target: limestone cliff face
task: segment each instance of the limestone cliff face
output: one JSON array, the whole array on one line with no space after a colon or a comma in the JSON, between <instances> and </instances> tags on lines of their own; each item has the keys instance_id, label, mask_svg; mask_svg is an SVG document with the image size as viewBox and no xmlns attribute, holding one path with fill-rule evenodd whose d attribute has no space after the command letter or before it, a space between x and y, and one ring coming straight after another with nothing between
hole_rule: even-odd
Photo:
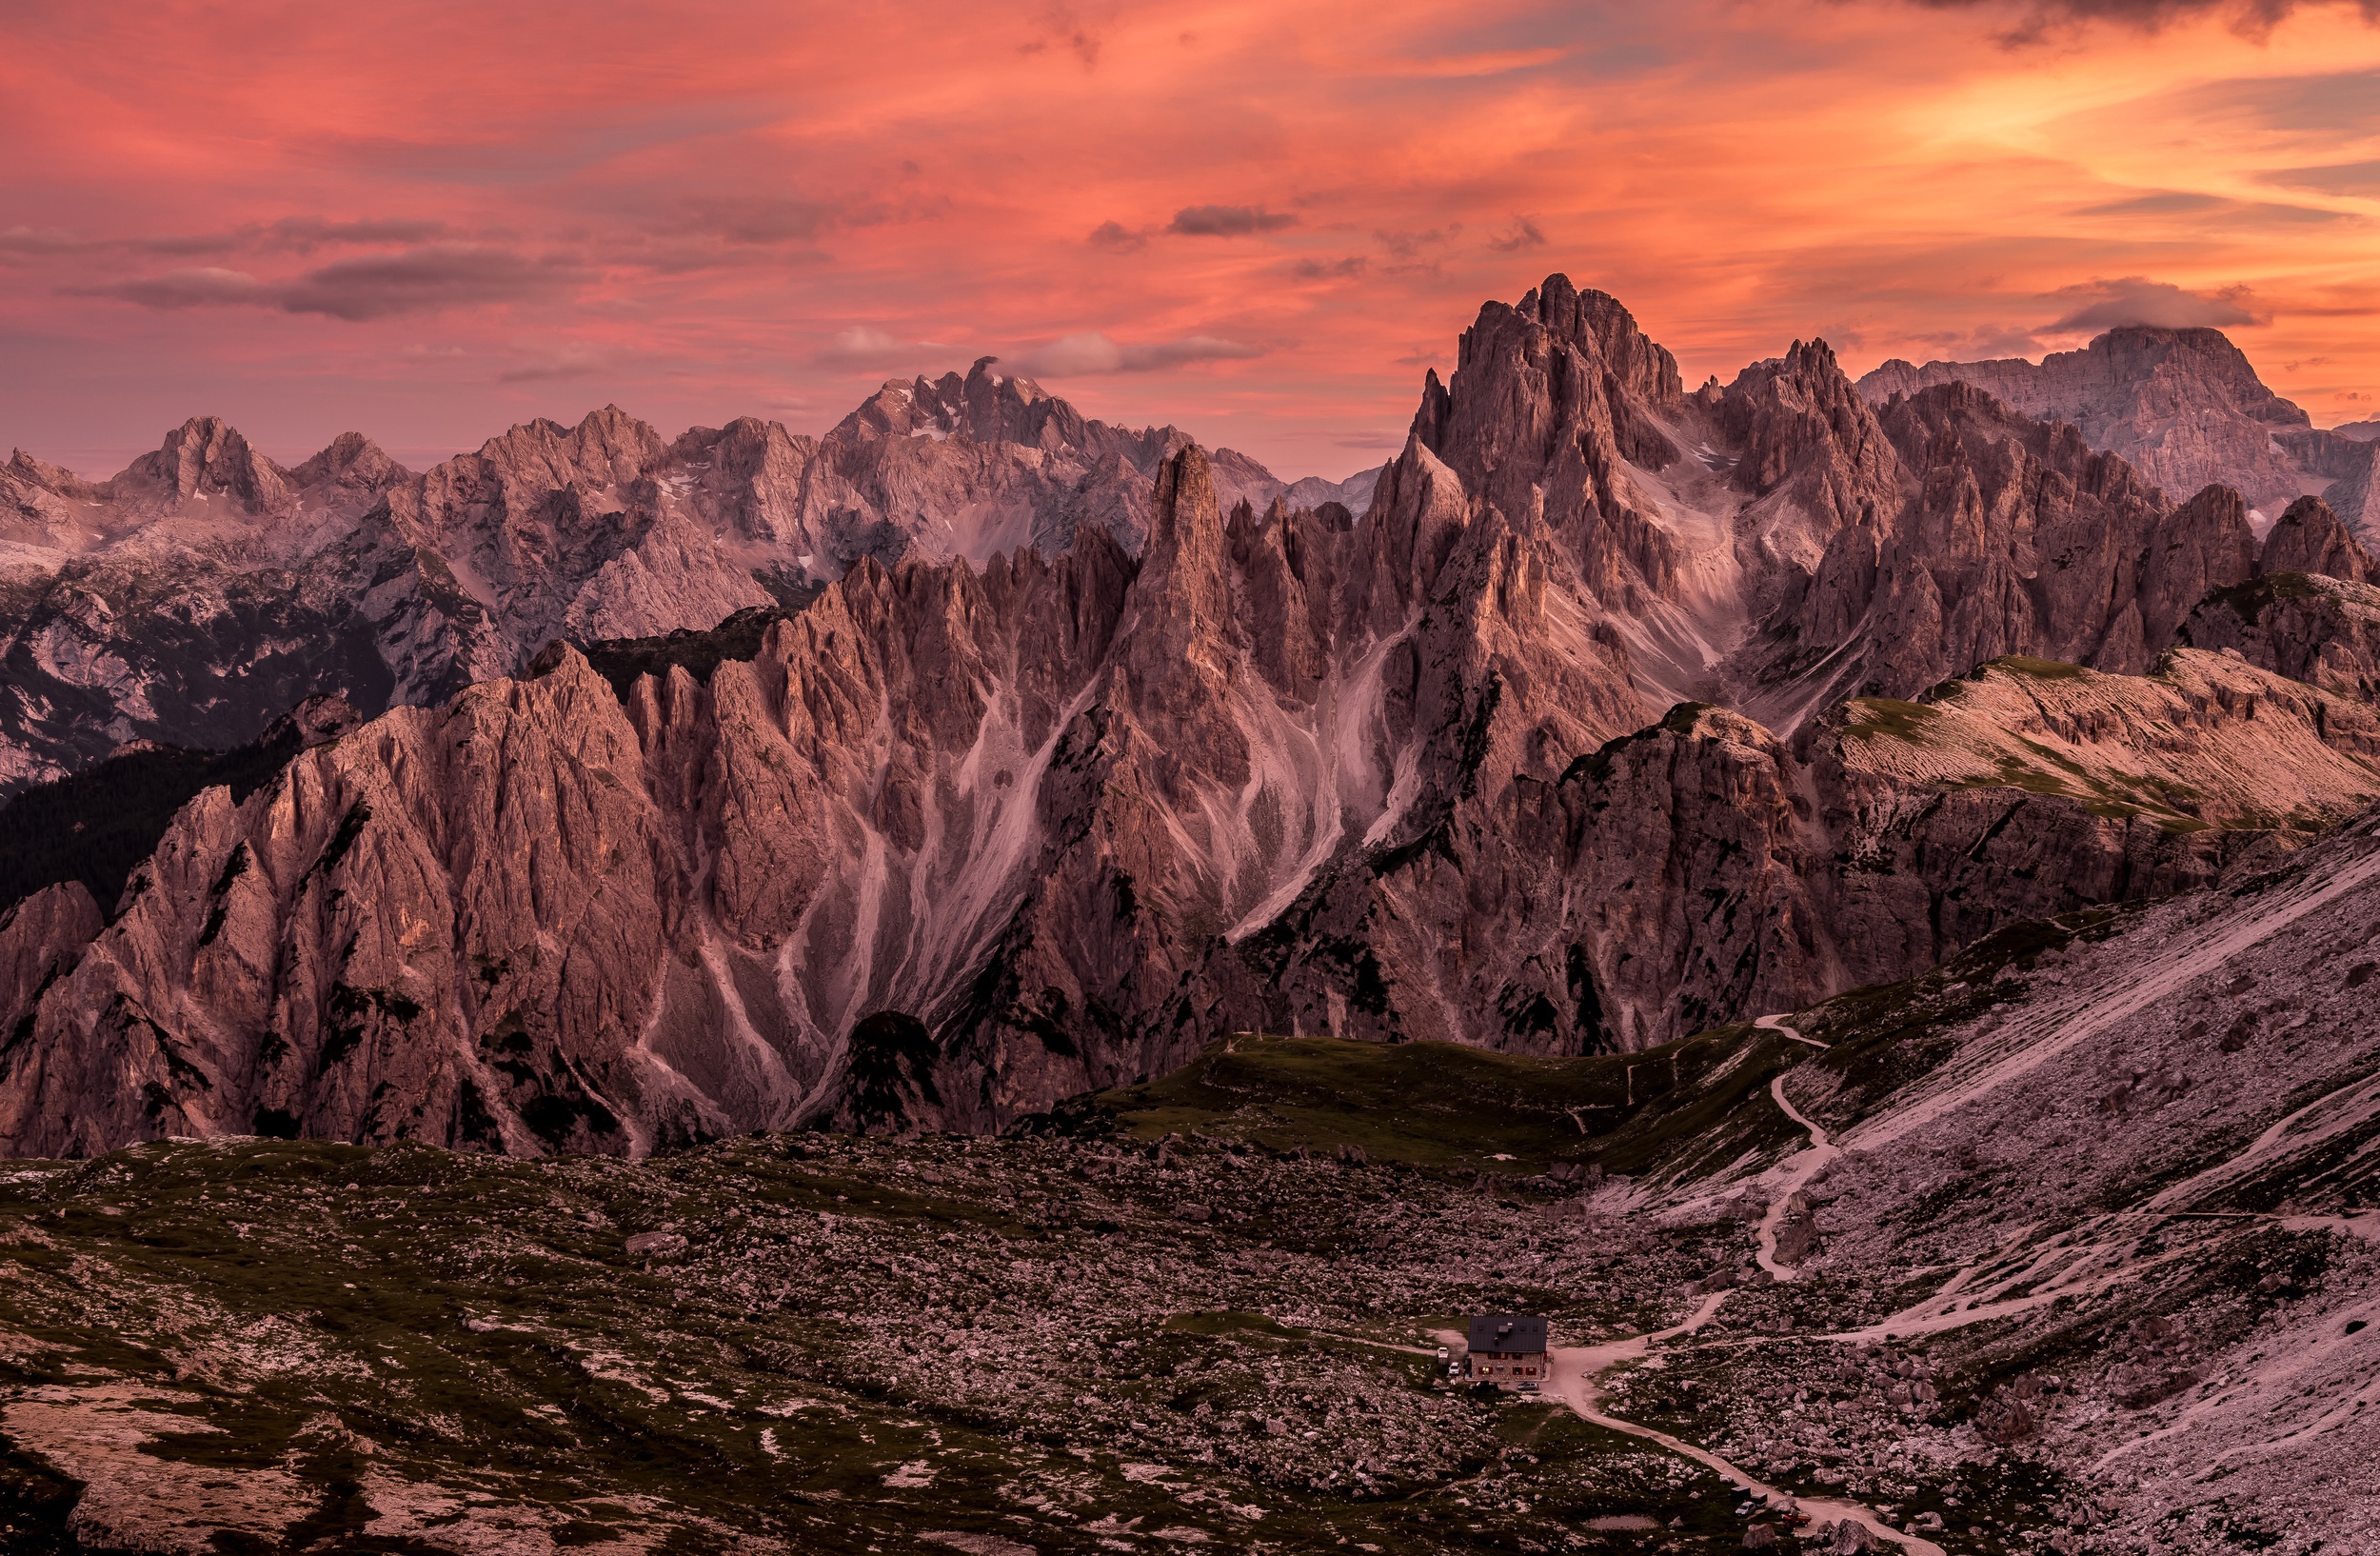
<instances>
[{"instance_id":1,"label":"limestone cliff face","mask_svg":"<svg viewBox=\"0 0 2380 1556\"><path fill-rule=\"evenodd\" d=\"M2175 641L2180 621L2209 590L2244 581L2255 572L2254 539L2238 494L2215 486L2171 509L2121 459L2090 449L2073 428L2017 416L1978 389L1954 381L1891 403L1879 418L1913 488L1897 510L1881 509L1839 529L1782 615L1781 652L1755 668L1755 676L1831 692L1905 696L1983 660L2019 653L2138 674Z\"/></svg>"},{"instance_id":2,"label":"limestone cliff face","mask_svg":"<svg viewBox=\"0 0 2380 1556\"><path fill-rule=\"evenodd\" d=\"M72 968L105 923L98 908L81 883L68 882L37 891L0 913L0 1011L11 1012L17 1027L8 1036L10 1047L30 1037L30 1024L34 1008L49 987Z\"/></svg>"},{"instance_id":3,"label":"limestone cliff face","mask_svg":"<svg viewBox=\"0 0 2380 1556\"><path fill-rule=\"evenodd\" d=\"M2332 440L2326 447L2339 451L2337 459L2326 462L2326 469L2335 471L2337 478L2323 490L2323 497L2369 550L2380 545L2380 481L2375 480L2375 460L2380 458L2380 444L2370 440Z\"/></svg>"},{"instance_id":4,"label":"limestone cliff face","mask_svg":"<svg viewBox=\"0 0 2380 1556\"><path fill-rule=\"evenodd\" d=\"M2201 887L2273 858L2380 797L2380 721L2368 705L2288 680L2229 656L2182 651L2149 677L2114 676L2031 659L1991 665L1915 704L1860 700L1810 724L1790 748L1742 716L1693 704L1577 760L1553 781L1514 782L1494 806L1470 796L1430 831L1324 882L1239 948L1233 967L1249 974L1218 1001L1220 1027L1327 1032L1378 1039L1437 1038L1533 1052L1636 1047L1927 967L2010 922Z\"/></svg>"},{"instance_id":5,"label":"limestone cliff face","mask_svg":"<svg viewBox=\"0 0 2380 1556\"><path fill-rule=\"evenodd\" d=\"M775 626L755 661L638 683L625 705L572 652L541 679L475 686L438 708L404 708L303 756L240 808L213 789L189 804L69 974L9 1013L25 1029L0 1063L0 1129L22 1149L79 1153L147 1134L288 1129L360 1140L412 1135L493 1149L631 1149L817 1116L863 1126L902 1118L976 1129L1177 1060L1208 1030L1180 1003L1195 969L1329 867L1443 803L1478 767L1548 768L1645 718L1620 649L1579 629L1528 534L1470 521L1447 472L1416 443L1366 527L1285 509L1220 515L1205 456L1185 449L1161 470L1148 545L1138 561L1094 530L1054 563L1028 549L980 573L962 563L862 564L801 616Z\"/></svg>"},{"instance_id":6,"label":"limestone cliff face","mask_svg":"<svg viewBox=\"0 0 2380 1556\"><path fill-rule=\"evenodd\" d=\"M1687 705L1648 727L1625 648L1597 620L1552 529L1475 505L1416 437L1361 526L1289 510L1219 512L1204 457L1188 449L1167 463L1141 558L1089 531L1061 559L859 567L744 662L636 682L626 702L567 649L542 678L476 686L438 708L402 708L303 755L238 808L217 788L189 803L107 923L70 888L33 897L0 929L0 1136L20 1151L79 1155L149 1135L292 1131L366 1141L409 1136L496 1151L635 1150L800 1120L988 1129L1084 1089L1164 1070L1220 1032L1259 1027L1557 1052L1644 1044L1923 966L2012 918L2205 884L2380 793L2371 710L2219 654L2184 654L2148 681L2020 661L1914 705L1859 703L1786 745L1740 715Z\"/></svg>"},{"instance_id":7,"label":"limestone cliff face","mask_svg":"<svg viewBox=\"0 0 2380 1556\"><path fill-rule=\"evenodd\" d=\"M2358 584L2372 583L2380 569L2346 526L2322 498L2310 496L2293 503L2267 534L2259 557L2259 573L2295 573L2320 575Z\"/></svg>"},{"instance_id":8,"label":"limestone cliff face","mask_svg":"<svg viewBox=\"0 0 2380 1556\"><path fill-rule=\"evenodd\" d=\"M2315 574L2270 571L2250 583L2214 592L2197 606L2180 628L2180 641L2197 648L2238 654L2254 665L2345 696L2380 700L2380 587Z\"/></svg>"}]
</instances>

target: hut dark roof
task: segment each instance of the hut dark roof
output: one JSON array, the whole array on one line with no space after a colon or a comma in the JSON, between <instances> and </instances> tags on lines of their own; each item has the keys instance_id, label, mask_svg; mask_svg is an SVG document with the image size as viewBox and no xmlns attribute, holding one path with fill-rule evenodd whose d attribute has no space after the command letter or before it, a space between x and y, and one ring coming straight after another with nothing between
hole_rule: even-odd
<instances>
[{"instance_id":1,"label":"hut dark roof","mask_svg":"<svg viewBox=\"0 0 2380 1556\"><path fill-rule=\"evenodd\" d=\"M1469 1321L1467 1344L1471 1352L1537 1353L1547 1350L1547 1319L1542 1316L1491 1314L1476 1316Z\"/></svg>"}]
</instances>

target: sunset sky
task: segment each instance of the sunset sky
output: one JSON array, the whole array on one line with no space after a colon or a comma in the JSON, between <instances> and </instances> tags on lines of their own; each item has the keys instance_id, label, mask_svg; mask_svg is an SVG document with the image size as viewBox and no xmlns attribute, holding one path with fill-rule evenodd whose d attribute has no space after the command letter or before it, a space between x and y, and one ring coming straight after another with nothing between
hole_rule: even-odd
<instances>
[{"instance_id":1,"label":"sunset sky","mask_svg":"<svg viewBox=\"0 0 2380 1556\"><path fill-rule=\"evenodd\" d=\"M1383 458L1483 298L1514 299L1552 269L1619 295L1696 382L1819 334L1858 372L1890 356L2040 355L2122 321L2220 324L2320 426L2380 412L2380 34L2361 6L1919 3L1903 0L1671 0L1656 5L1191 0L1174 5L583 0L466 4L0 4L0 443L104 473L192 412L222 413L274 455L295 459L352 427L418 467L534 415L571 419L608 400L674 432L750 413L822 431L883 379L998 355L1099 417L1174 424L1294 474L1341 475Z\"/></svg>"}]
</instances>

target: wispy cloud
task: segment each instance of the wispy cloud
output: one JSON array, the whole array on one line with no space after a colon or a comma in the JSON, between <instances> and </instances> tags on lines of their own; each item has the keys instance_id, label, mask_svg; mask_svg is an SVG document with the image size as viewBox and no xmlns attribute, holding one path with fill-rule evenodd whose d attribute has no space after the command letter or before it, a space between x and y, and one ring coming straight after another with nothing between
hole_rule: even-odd
<instances>
[{"instance_id":1,"label":"wispy cloud","mask_svg":"<svg viewBox=\"0 0 2380 1556\"><path fill-rule=\"evenodd\" d=\"M1016 366L1030 376L1054 378L1153 371L1200 362L1254 358L1262 354L1261 349L1208 335L1195 335L1168 341L1141 344L1120 344L1102 331L1069 334L1016 358Z\"/></svg>"},{"instance_id":2,"label":"wispy cloud","mask_svg":"<svg viewBox=\"0 0 2380 1556\"><path fill-rule=\"evenodd\" d=\"M234 305L269 305L273 289L252 275L241 271L218 268L192 268L97 288L68 288L69 294L111 296L151 308L169 309Z\"/></svg>"},{"instance_id":3,"label":"wispy cloud","mask_svg":"<svg viewBox=\"0 0 2380 1556\"><path fill-rule=\"evenodd\" d=\"M257 235L272 245L304 251L326 246L415 244L445 236L449 229L444 221L397 218L365 219L335 221L314 216L285 218L263 227Z\"/></svg>"},{"instance_id":4,"label":"wispy cloud","mask_svg":"<svg viewBox=\"0 0 2380 1556\"><path fill-rule=\"evenodd\" d=\"M1148 248L1148 230L1128 229L1116 220L1108 220L1093 229L1085 240L1091 247L1120 253L1137 252Z\"/></svg>"},{"instance_id":5,"label":"wispy cloud","mask_svg":"<svg viewBox=\"0 0 2380 1556\"><path fill-rule=\"evenodd\" d=\"M947 357L954 348L932 340L905 340L883 329L866 326L854 326L836 332L815 356L820 365L844 371L869 371L914 370L930 367Z\"/></svg>"},{"instance_id":6,"label":"wispy cloud","mask_svg":"<svg viewBox=\"0 0 2380 1556\"><path fill-rule=\"evenodd\" d=\"M1112 20L1112 7L1088 8L1054 2L1043 7L1034 19L1033 34L1019 47L1019 52L1030 55L1056 50L1073 54L1087 71L1098 66L1107 26Z\"/></svg>"},{"instance_id":7,"label":"wispy cloud","mask_svg":"<svg viewBox=\"0 0 2380 1556\"><path fill-rule=\"evenodd\" d=\"M192 257L253 252L310 252L319 248L418 243L443 235L448 229L444 222L397 218L335 221L318 216L291 216L268 222L253 222L213 232L90 236L57 228L12 227L0 232L0 258L69 254L118 257Z\"/></svg>"},{"instance_id":8,"label":"wispy cloud","mask_svg":"<svg viewBox=\"0 0 2380 1556\"><path fill-rule=\"evenodd\" d=\"M736 244L767 245L811 240L845 227L883 219L881 207L870 212L856 212L839 202L801 199L759 199L744 197L688 197L682 203L692 227Z\"/></svg>"},{"instance_id":9,"label":"wispy cloud","mask_svg":"<svg viewBox=\"0 0 2380 1556\"><path fill-rule=\"evenodd\" d=\"M470 445L519 409L501 375L582 372L656 419L719 425L799 383L817 431L844 412L860 377L960 368L998 341L1103 419L1177 424L1286 470L1325 469L1347 428L1401 425L1424 367L1445 373L1483 298L1515 299L1552 269L1619 296L1697 383L1822 330L1858 369L1885 356L2036 354L2112 320L2225 321L2274 386L2323 420L2380 387L2380 37L2361 5L1868 0L1585 7L1524 0L1490 10L1403 0L1347 18L1310 8L1195 7L1163 14L1100 0L832 9L528 0L475 11L470 50L442 48L410 0L288 13L268 50L207 8L20 7L10 27L11 156L0 168L0 413L15 441L149 443L162 398L219 385L253 436L304 443L330 382L347 423L404 448ZM467 359L404 358L425 337L466 349ZM1991 48L2030 26L2048 47Z\"/></svg>"},{"instance_id":10,"label":"wispy cloud","mask_svg":"<svg viewBox=\"0 0 2380 1556\"><path fill-rule=\"evenodd\" d=\"M590 346L571 345L548 351L504 370L497 375L498 383L512 384L578 379L608 372L616 366L613 353Z\"/></svg>"},{"instance_id":11,"label":"wispy cloud","mask_svg":"<svg viewBox=\"0 0 2380 1556\"><path fill-rule=\"evenodd\" d=\"M1515 217L1509 225L1489 240L1488 247L1496 251L1510 252L1546 247L1548 240L1535 221L1524 217Z\"/></svg>"},{"instance_id":12,"label":"wispy cloud","mask_svg":"<svg viewBox=\"0 0 2380 1556\"><path fill-rule=\"evenodd\" d=\"M2300 10L2341 10L2360 13L2367 22L2380 22L2380 0L1914 0L1914 4L1928 10L1998 12L2013 18L1998 35L2012 45L2034 44L2054 33L2094 23L2111 23L2134 30L2152 32L2180 22L2207 16L2219 17L2243 37L2261 39Z\"/></svg>"},{"instance_id":13,"label":"wispy cloud","mask_svg":"<svg viewBox=\"0 0 2380 1556\"><path fill-rule=\"evenodd\" d=\"M2304 190L2330 195L2380 198L2380 159L2270 170L2260 175L2264 181L2280 187Z\"/></svg>"},{"instance_id":14,"label":"wispy cloud","mask_svg":"<svg viewBox=\"0 0 2380 1556\"><path fill-rule=\"evenodd\" d=\"M440 243L395 254L341 261L309 272L281 289L278 305L291 312L312 312L351 321L521 300L552 293L569 286L582 272L570 265L535 260L505 248L468 243Z\"/></svg>"}]
</instances>

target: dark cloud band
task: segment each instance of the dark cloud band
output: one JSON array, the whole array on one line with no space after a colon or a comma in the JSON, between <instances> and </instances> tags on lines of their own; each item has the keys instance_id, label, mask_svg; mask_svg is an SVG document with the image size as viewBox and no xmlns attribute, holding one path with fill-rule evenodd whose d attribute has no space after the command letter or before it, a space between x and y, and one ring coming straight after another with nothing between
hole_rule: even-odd
<instances>
[{"instance_id":1,"label":"dark cloud band","mask_svg":"<svg viewBox=\"0 0 2380 1556\"><path fill-rule=\"evenodd\" d=\"M2300 10L2354 10L2368 21L2380 25L2380 0L1904 0L1928 10L2005 13L2016 18L2002 37L2009 42L2029 42L2064 28L2098 22L2109 22L2152 30L2174 22L2209 15L2224 18L2237 30L2250 35L2263 35Z\"/></svg>"},{"instance_id":2,"label":"dark cloud band","mask_svg":"<svg viewBox=\"0 0 2380 1556\"><path fill-rule=\"evenodd\" d=\"M1293 214L1269 212L1259 208L1242 206L1204 205L1181 209L1177 212L1167 230L1177 234L1196 236L1237 236L1281 230L1298 225L1299 218Z\"/></svg>"},{"instance_id":3,"label":"dark cloud band","mask_svg":"<svg viewBox=\"0 0 2380 1556\"><path fill-rule=\"evenodd\" d=\"M228 306L262 306L360 322L397 315L528 299L555 292L584 277L574 267L530 258L505 248L470 243L435 243L396 253L335 262L287 281L269 282L242 271L216 268L191 269L99 287L67 289L71 294L112 297L150 308L171 309Z\"/></svg>"}]
</instances>

